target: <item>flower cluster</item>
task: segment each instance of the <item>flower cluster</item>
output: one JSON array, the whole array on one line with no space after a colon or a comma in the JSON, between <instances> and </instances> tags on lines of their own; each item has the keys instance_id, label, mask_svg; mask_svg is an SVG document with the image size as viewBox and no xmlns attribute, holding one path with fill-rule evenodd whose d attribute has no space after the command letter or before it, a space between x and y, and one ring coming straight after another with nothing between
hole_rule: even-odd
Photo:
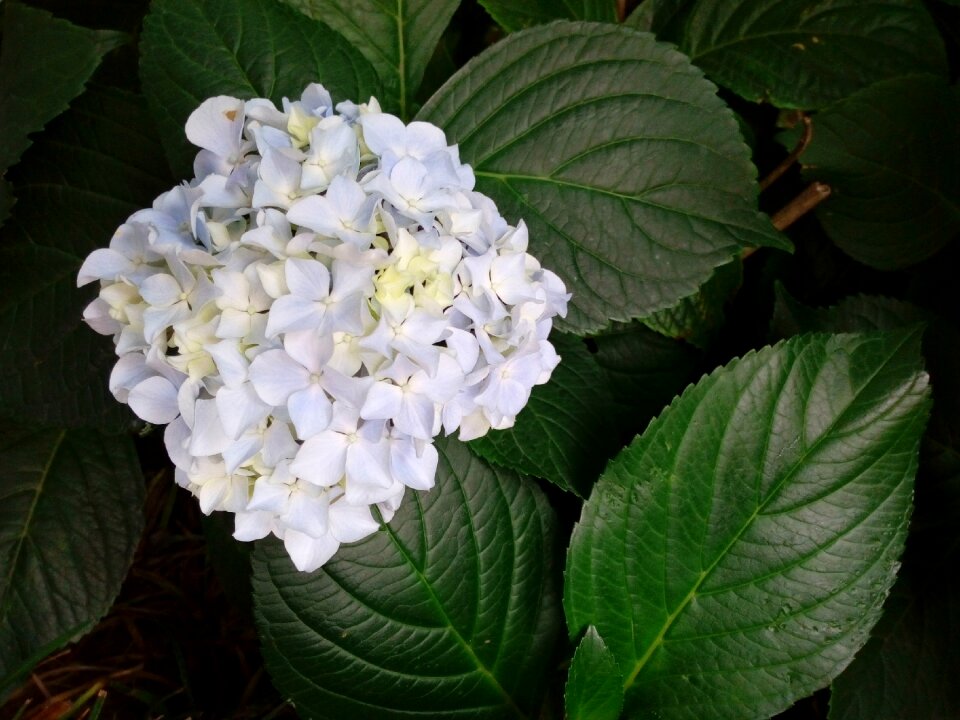
<instances>
[{"instance_id":1,"label":"flower cluster","mask_svg":"<svg viewBox=\"0 0 960 720\"><path fill-rule=\"evenodd\" d=\"M102 289L83 316L98 333L113 334L119 359L109 381L112 393L148 423L166 424L165 444L176 469L177 482L198 496L202 511L225 510L236 513L235 537L243 541L277 534L299 570L319 568L343 542L357 541L379 528L372 506L389 522L407 488L432 488L439 456L431 441L441 430L469 439L512 425L534 385L546 382L559 359L547 339L554 315L565 313L568 297L561 281L527 252L527 228L509 226L490 199L473 191L474 175L437 127L419 121L406 125L371 102L333 104L324 87L311 84L297 102L284 101L282 111L266 99L209 98L188 118L186 137L200 148L194 163L196 178L159 196L151 208L134 213L116 232L108 248L92 252L79 272L79 285L99 280Z\"/></svg>"}]
</instances>

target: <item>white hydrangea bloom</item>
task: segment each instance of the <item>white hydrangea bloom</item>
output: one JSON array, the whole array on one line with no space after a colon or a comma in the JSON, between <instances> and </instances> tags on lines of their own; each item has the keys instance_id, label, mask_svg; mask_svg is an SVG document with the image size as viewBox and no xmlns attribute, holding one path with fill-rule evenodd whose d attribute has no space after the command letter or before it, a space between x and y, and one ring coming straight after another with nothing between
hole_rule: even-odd
<instances>
[{"instance_id":1,"label":"white hydrangea bloom","mask_svg":"<svg viewBox=\"0 0 960 720\"><path fill-rule=\"evenodd\" d=\"M187 120L186 137L200 148L194 164L196 177L158 197L151 208L134 213L117 231L108 248L92 252L79 271L78 285L100 281L101 291L83 315L94 331L114 336L118 357L109 389L147 423L168 424L164 438L179 483L198 497L202 511L226 510L236 514L236 537L242 541L278 535L299 570L316 570L344 543L358 541L392 518L406 489L427 490L433 485L439 456L432 441L442 430L468 440L512 425L535 385L545 383L559 359L548 339L554 315L564 315L569 297L560 279L527 253L527 228L507 224L488 197L474 191L474 175L439 128L419 121L409 124L381 111L378 103L334 105L328 92L316 83L280 109L264 98L246 101L224 96L207 99Z\"/></svg>"}]
</instances>

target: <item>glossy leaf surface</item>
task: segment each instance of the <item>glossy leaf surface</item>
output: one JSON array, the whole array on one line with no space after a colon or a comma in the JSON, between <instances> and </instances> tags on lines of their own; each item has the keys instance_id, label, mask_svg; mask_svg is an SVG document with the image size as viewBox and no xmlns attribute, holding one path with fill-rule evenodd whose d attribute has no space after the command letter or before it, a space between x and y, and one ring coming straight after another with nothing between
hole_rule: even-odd
<instances>
[{"instance_id":1,"label":"glossy leaf surface","mask_svg":"<svg viewBox=\"0 0 960 720\"><path fill-rule=\"evenodd\" d=\"M478 189L493 198L509 222L524 219L530 230L530 247L541 263L561 276L573 294L569 314L557 327L578 334L598 331L613 321L645 317L697 292L714 270L746 246L790 247L756 208L755 172L732 113L716 95L716 90L684 56L646 34L607 24L558 22L513 34L467 64L425 105L420 117L444 128L450 141L459 143L461 157L475 168Z\"/></svg>"},{"instance_id":2,"label":"glossy leaf surface","mask_svg":"<svg viewBox=\"0 0 960 720\"><path fill-rule=\"evenodd\" d=\"M553 512L536 485L509 472L490 468L455 440L437 442L441 455L436 487L425 493L410 493L387 528L354 545L341 547L337 555L315 574L297 572L279 542L263 543L254 555L254 600L268 668L279 691L292 698L303 715L318 718L368 717L389 718L500 718L535 717L557 632L561 632Z\"/></svg>"},{"instance_id":3,"label":"glossy leaf surface","mask_svg":"<svg viewBox=\"0 0 960 720\"><path fill-rule=\"evenodd\" d=\"M735 361L692 386L611 463L585 506L568 551L564 603L571 634L592 623L615 656L624 678L626 714L639 718L733 718L770 716L831 681L865 642L895 575L909 520L917 447L929 410L927 380L919 358L919 331L886 334L802 336Z\"/></svg>"}]
</instances>

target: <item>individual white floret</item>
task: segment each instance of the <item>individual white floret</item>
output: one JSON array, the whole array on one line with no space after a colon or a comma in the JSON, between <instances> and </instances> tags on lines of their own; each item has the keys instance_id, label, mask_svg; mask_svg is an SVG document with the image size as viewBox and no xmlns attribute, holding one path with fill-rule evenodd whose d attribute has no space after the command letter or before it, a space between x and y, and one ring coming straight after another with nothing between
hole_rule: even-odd
<instances>
[{"instance_id":1,"label":"individual white floret","mask_svg":"<svg viewBox=\"0 0 960 720\"><path fill-rule=\"evenodd\" d=\"M332 415L332 403L323 388L323 368L333 351L332 338L311 330L286 333L283 349L269 350L255 357L250 367L250 381L260 398L269 405L286 407L300 439L306 439L325 429L329 425Z\"/></svg>"}]
</instances>

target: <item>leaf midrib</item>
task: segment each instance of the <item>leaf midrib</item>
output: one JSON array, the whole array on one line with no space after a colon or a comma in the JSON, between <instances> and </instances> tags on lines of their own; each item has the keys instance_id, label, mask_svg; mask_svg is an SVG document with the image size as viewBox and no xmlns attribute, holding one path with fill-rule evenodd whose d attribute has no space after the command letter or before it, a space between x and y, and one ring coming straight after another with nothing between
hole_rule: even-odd
<instances>
[{"instance_id":1,"label":"leaf midrib","mask_svg":"<svg viewBox=\"0 0 960 720\"><path fill-rule=\"evenodd\" d=\"M863 384L858 392L844 409L794 463L778 482L770 487L765 497L757 506L728 543L720 550L712 563L702 571L692 587L673 612L668 615L656 637L652 640L644 653L637 661L632 671L623 682L624 693L628 690L656 651L660 648L665 637L678 618L689 605L705 581L753 523L767 504L775 498L778 492L803 465L805 460L830 436L834 429L846 416L858 397L874 380L887 365L889 361L906 342L908 338L903 337L897 347L888 352L887 361L877 368ZM790 373L796 366L797 358L791 365Z\"/></svg>"},{"instance_id":2,"label":"leaf midrib","mask_svg":"<svg viewBox=\"0 0 960 720\"><path fill-rule=\"evenodd\" d=\"M477 656L472 647L460 633L457 629L434 590L433 586L417 566L408 550L387 522L381 526L385 529L401 556L410 568L430 599L440 617L456 642L474 665L476 669L498 693L504 698L506 705L515 717L526 720L527 716L522 712L513 699L496 677ZM463 493L462 485L457 477L457 485Z\"/></svg>"},{"instance_id":3,"label":"leaf midrib","mask_svg":"<svg viewBox=\"0 0 960 720\"><path fill-rule=\"evenodd\" d=\"M507 185L509 180L553 185L610 197L625 202L634 202L655 209L706 222L714 223L746 232L755 232L754 228L742 226L735 223L690 212L682 208L669 206L653 202L644 198L645 194L654 190L662 190L668 186L662 185L646 190L641 195L628 195L614 191L551 177L516 173L500 173L489 171L475 171L475 176L497 180ZM650 241L671 252L691 255L699 257L701 254L665 245L650 237ZM602 259L595 252L571 240L571 244L575 245L577 249L594 255L597 260ZM530 204L524 200L525 204Z\"/></svg>"},{"instance_id":4,"label":"leaf midrib","mask_svg":"<svg viewBox=\"0 0 960 720\"><path fill-rule=\"evenodd\" d=\"M28 511L25 516L22 529L18 534L12 559L3 586L0 590L3 594L0 600L0 621L5 620L9 607L11 593L12 581L18 566L23 548L26 543L29 528L32 522L40 497L54 461L66 435L67 430L60 430L51 450L47 461L40 474L39 482L37 482L34 496Z\"/></svg>"}]
</instances>

